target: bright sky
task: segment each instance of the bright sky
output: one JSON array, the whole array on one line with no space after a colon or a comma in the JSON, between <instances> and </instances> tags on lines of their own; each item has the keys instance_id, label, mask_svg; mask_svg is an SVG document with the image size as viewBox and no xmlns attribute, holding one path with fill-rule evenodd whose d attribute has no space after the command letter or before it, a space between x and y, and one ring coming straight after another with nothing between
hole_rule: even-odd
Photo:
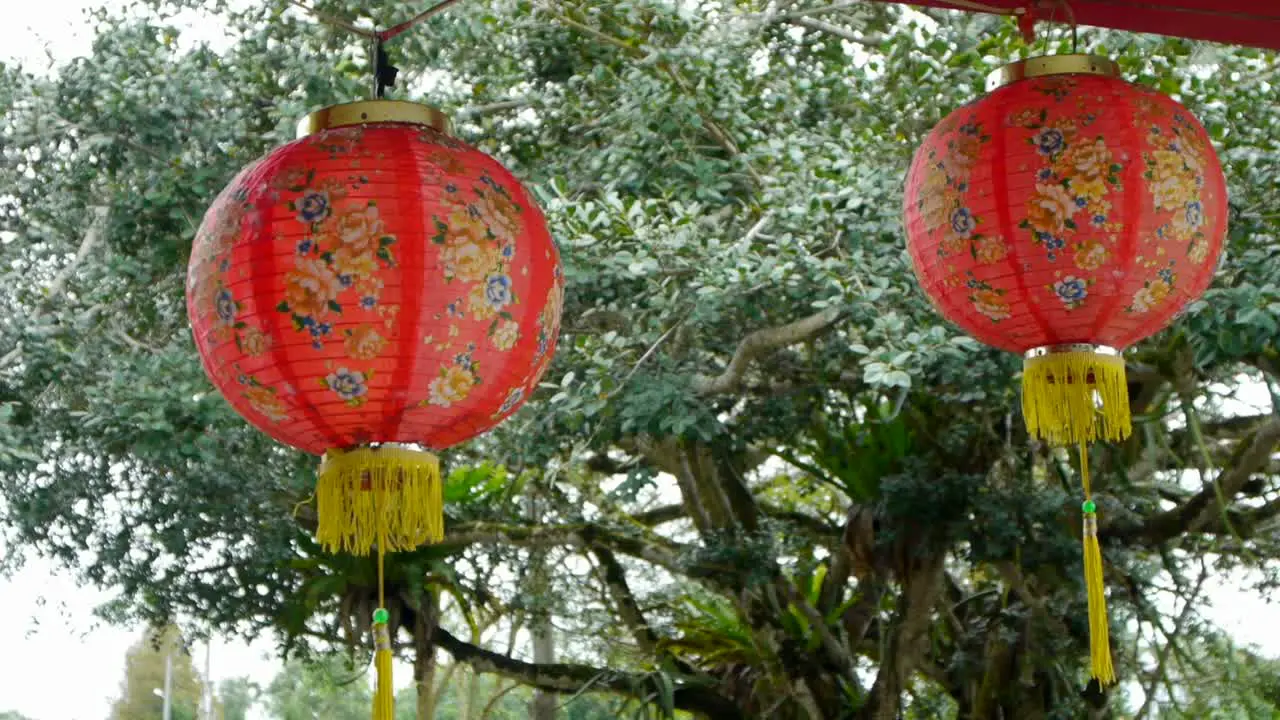
<instances>
[{"instance_id":1,"label":"bright sky","mask_svg":"<svg viewBox=\"0 0 1280 720\"><path fill-rule=\"evenodd\" d=\"M37 558L12 577L0 580L0 711L15 710L37 720L103 720L119 690L126 651L138 639L142 628L107 627L95 618L92 609L110 597L108 593L78 586L70 572ZM41 0L37 4L8 0L4 20L0 25L0 60L18 59L32 69L47 67L46 49L60 63L89 51L93 30L85 21L82 10L110 0ZM1237 590L1244 578L1235 578L1212 591L1213 607L1208 613L1243 642L1255 644L1268 654L1280 655L1280 609L1254 594ZM246 674L261 683L269 682L279 667L269 642L250 647L243 643L215 640L212 649L212 677L214 681ZM1247 404L1262 408L1270 406L1265 392L1251 393ZM192 35L217 37L216 23L200 23L206 30ZM397 667L397 685L404 686L409 678L407 666ZM203 646L196 654L197 668L203 663Z\"/></svg>"}]
</instances>

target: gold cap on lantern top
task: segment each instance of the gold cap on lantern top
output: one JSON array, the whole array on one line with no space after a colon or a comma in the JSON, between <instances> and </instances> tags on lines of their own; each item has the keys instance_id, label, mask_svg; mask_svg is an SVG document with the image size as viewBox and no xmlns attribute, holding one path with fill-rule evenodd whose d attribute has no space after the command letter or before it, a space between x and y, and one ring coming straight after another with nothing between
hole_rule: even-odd
<instances>
[{"instance_id":1,"label":"gold cap on lantern top","mask_svg":"<svg viewBox=\"0 0 1280 720\"><path fill-rule=\"evenodd\" d=\"M1008 64L990 73L986 80L986 91L990 92L1006 85L1028 78L1068 74L1083 74L1120 77L1120 70L1118 64L1111 60L1098 56L1079 54L1063 54L1028 58Z\"/></svg>"},{"instance_id":2,"label":"gold cap on lantern top","mask_svg":"<svg viewBox=\"0 0 1280 720\"><path fill-rule=\"evenodd\" d=\"M401 123L426 126L447 135L452 133L452 124L448 116L438 109L417 103L395 100L366 100L326 107L311 113L298 122L297 137L301 138L330 129L372 123Z\"/></svg>"}]
</instances>

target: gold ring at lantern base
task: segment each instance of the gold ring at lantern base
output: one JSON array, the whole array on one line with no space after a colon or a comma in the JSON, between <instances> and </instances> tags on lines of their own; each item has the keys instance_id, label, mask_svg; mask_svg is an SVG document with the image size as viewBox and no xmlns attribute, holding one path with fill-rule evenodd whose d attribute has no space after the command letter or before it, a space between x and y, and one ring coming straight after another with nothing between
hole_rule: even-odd
<instances>
[{"instance_id":1,"label":"gold ring at lantern base","mask_svg":"<svg viewBox=\"0 0 1280 720\"><path fill-rule=\"evenodd\" d=\"M402 123L425 126L447 135L452 133L452 122L442 111L422 104L396 100L367 100L326 107L309 114L299 122L296 136L300 138L331 129L373 123Z\"/></svg>"},{"instance_id":2,"label":"gold ring at lantern base","mask_svg":"<svg viewBox=\"0 0 1280 720\"><path fill-rule=\"evenodd\" d=\"M1119 350L1109 346L1086 343L1069 343L1063 344L1035 347L1023 353L1025 359L1069 353L1090 353L1107 356L1117 356L1121 354Z\"/></svg>"},{"instance_id":3,"label":"gold ring at lantern base","mask_svg":"<svg viewBox=\"0 0 1280 720\"><path fill-rule=\"evenodd\" d=\"M989 74L986 80L986 90L990 92L996 89L1027 78L1069 74L1086 74L1120 78L1120 70L1118 64L1106 58L1098 56L1078 54L1066 54L1029 58L1005 65Z\"/></svg>"}]
</instances>

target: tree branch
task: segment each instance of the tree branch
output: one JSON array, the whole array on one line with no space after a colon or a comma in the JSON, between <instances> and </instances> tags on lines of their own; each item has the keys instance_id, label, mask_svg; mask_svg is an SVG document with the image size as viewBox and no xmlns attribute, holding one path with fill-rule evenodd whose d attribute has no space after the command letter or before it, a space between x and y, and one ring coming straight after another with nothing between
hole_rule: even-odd
<instances>
[{"instance_id":1,"label":"tree branch","mask_svg":"<svg viewBox=\"0 0 1280 720\"><path fill-rule=\"evenodd\" d=\"M1204 483L1202 489L1180 506L1157 514L1140 524L1122 524L1099 529L1103 538L1124 541L1138 540L1151 544L1161 544L1189 532L1201 531L1214 526L1215 519L1220 521L1220 509L1216 507L1218 492L1226 499L1233 498L1256 471L1268 465L1280 441L1280 418L1273 418L1259 426L1247 443L1241 443L1230 463L1220 475Z\"/></svg>"},{"instance_id":2,"label":"tree branch","mask_svg":"<svg viewBox=\"0 0 1280 720\"><path fill-rule=\"evenodd\" d=\"M613 599L619 615L628 627L640 648L647 654L656 654L659 638L647 621L627 581L625 569L611 550L601 544L595 544L591 549L601 566L604 583Z\"/></svg>"},{"instance_id":3,"label":"tree branch","mask_svg":"<svg viewBox=\"0 0 1280 720\"><path fill-rule=\"evenodd\" d=\"M747 335L739 344L728 365L722 373L715 377L698 376L694 380L695 390L702 395L726 394L738 388L750 364L759 357L782 348L817 336L828 330L844 317L844 310L834 307L830 307L822 311L785 325L757 330Z\"/></svg>"},{"instance_id":4,"label":"tree branch","mask_svg":"<svg viewBox=\"0 0 1280 720\"><path fill-rule=\"evenodd\" d=\"M819 20L802 16L798 17L788 18L787 22L791 24L819 32L832 35L853 43L864 46L873 45L873 42L861 37L848 29Z\"/></svg>"},{"instance_id":5,"label":"tree branch","mask_svg":"<svg viewBox=\"0 0 1280 720\"><path fill-rule=\"evenodd\" d=\"M468 664L478 673L494 673L538 689L561 693L572 693L589 688L612 692L644 700L651 696L655 680L652 675L618 671L568 663L534 664L501 655L463 641L447 632L444 628L437 627L435 634L438 645L447 651L456 661ZM734 704L708 687L689 680L678 680L673 693L674 704L676 708L719 720L745 720L745 716Z\"/></svg>"}]
</instances>

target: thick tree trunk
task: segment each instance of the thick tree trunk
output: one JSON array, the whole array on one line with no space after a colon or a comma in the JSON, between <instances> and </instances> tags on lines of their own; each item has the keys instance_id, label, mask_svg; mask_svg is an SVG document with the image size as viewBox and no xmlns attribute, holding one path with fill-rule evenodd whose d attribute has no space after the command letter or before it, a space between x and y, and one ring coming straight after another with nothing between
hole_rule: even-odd
<instances>
[{"instance_id":1,"label":"thick tree trunk","mask_svg":"<svg viewBox=\"0 0 1280 720\"><path fill-rule=\"evenodd\" d=\"M858 715L859 720L897 720L901 711L903 693L912 674L926 649L925 644L943 578L944 555L940 552L924 557L914 557L903 564L907 566L901 581L903 587L896 619L880 659L880 667L867 701ZM903 552L925 552L925 548L910 548Z\"/></svg>"}]
</instances>

